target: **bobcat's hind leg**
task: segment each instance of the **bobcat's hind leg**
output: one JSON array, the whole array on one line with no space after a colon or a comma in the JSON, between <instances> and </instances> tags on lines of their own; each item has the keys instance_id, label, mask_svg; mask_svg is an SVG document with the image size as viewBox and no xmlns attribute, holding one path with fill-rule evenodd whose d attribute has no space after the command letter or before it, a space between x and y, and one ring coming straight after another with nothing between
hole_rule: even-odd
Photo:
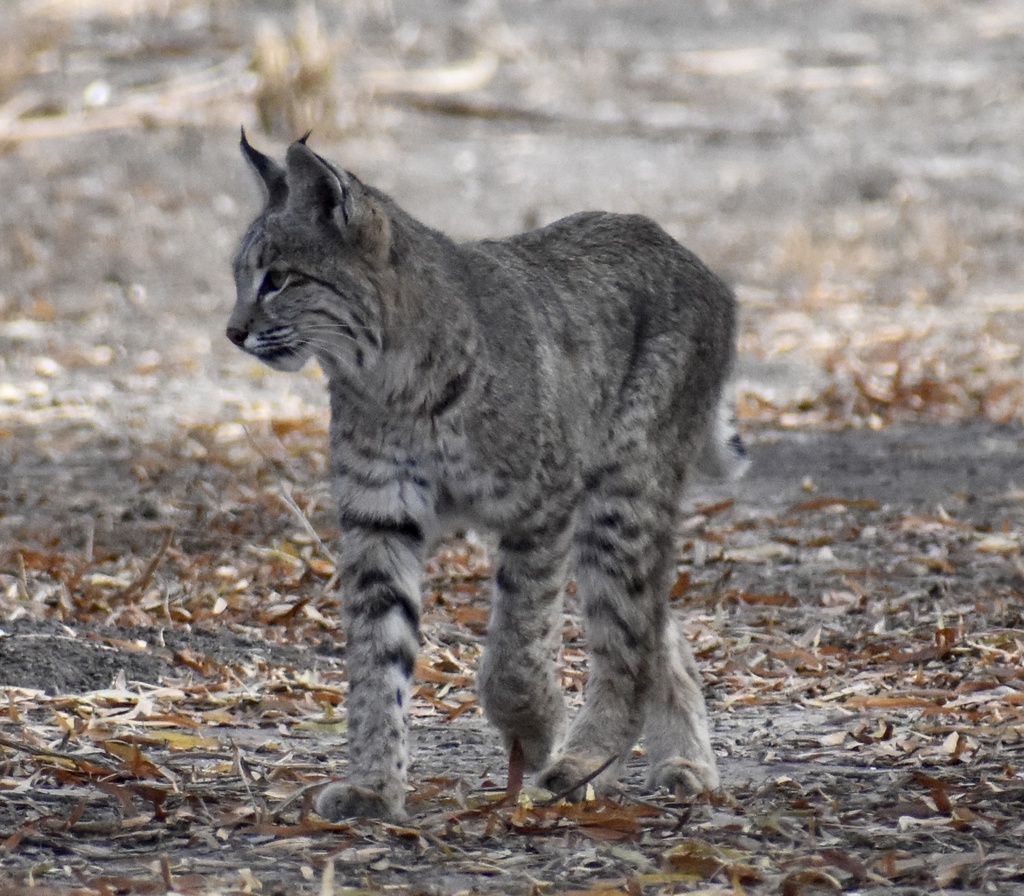
<instances>
[{"instance_id":1,"label":"bobcat's hind leg","mask_svg":"<svg viewBox=\"0 0 1024 896\"><path fill-rule=\"evenodd\" d=\"M647 785L653 789L662 788L691 795L719 788L719 779L715 756L711 746L706 709L700 681L700 675L687 642L669 611L664 627L659 664L650 696L644 734L649 766Z\"/></svg>"},{"instance_id":2,"label":"bobcat's hind leg","mask_svg":"<svg viewBox=\"0 0 1024 896\"><path fill-rule=\"evenodd\" d=\"M590 668L584 706L571 726L559 756L540 776L541 785L556 793L566 792L610 760L614 760L592 783L598 794L613 789L623 761L640 735L650 694L653 690L666 604L667 575L672 549L671 522L674 518L674 502L663 501L642 466L627 471L623 464L621 477L594 492L585 502L577 535L577 583L583 606ZM569 796L582 799L585 791L580 787Z\"/></svg>"},{"instance_id":3,"label":"bobcat's hind leg","mask_svg":"<svg viewBox=\"0 0 1024 896\"><path fill-rule=\"evenodd\" d=\"M569 538L567 520L550 521L527 536L502 537L496 557L494 595L485 650L478 674L478 691L486 716L501 732L508 748L518 740L527 770L536 771L544 765L564 731L565 708L555 664L562 628L562 595L566 579Z\"/></svg>"}]
</instances>

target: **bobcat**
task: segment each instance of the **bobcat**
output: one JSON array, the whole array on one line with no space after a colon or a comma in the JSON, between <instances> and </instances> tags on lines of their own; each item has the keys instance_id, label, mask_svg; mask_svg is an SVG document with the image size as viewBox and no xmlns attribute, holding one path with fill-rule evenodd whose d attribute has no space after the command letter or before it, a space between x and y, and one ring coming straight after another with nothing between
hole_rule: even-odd
<instances>
[{"instance_id":1,"label":"bobcat","mask_svg":"<svg viewBox=\"0 0 1024 896\"><path fill-rule=\"evenodd\" d=\"M583 780L612 760L593 782L599 793L613 788L623 759L643 732L649 764L648 784L700 792L719 783L696 665L671 616L666 594L674 571L673 537L684 480L693 467L723 476L744 466L745 452L723 397L734 356L735 303L730 291L700 261L647 218L594 212L572 215L546 227L504 239L458 244L407 215L389 197L317 155L302 139L289 146L284 167L250 146L242 132L241 148L266 188L267 206L249 228L233 261L238 298L226 329L228 340L276 370L296 371L315 356L329 380L331 470L340 518L339 569L347 631L349 782L329 784L316 799L317 813L334 820L353 816L402 817L409 761L407 710L418 643L421 568L432 543L452 527L473 527L496 535L494 594L478 685L483 711L543 787L580 798ZM591 660L584 707L569 727L556 674L564 586L573 571L581 597Z\"/></svg>"}]
</instances>

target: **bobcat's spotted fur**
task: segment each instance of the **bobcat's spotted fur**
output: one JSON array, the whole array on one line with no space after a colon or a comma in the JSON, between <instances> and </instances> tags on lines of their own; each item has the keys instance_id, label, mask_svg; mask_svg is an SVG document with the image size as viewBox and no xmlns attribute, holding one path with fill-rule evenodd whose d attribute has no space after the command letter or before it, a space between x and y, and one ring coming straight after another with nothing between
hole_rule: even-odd
<instances>
[{"instance_id":1,"label":"bobcat's spotted fur","mask_svg":"<svg viewBox=\"0 0 1024 896\"><path fill-rule=\"evenodd\" d=\"M651 785L703 790L719 784L697 669L668 607L677 509L687 475L695 466L721 474L742 465L743 450L722 399L734 355L735 307L731 292L696 258L646 217L585 212L507 239L458 244L413 219L387 197L296 141L282 166L250 147L243 135L242 150L267 187L268 204L248 230L234 260L237 301L226 331L232 342L276 369L294 371L315 356L328 377L331 408L330 447L341 529L339 567L347 632L349 751L348 783L333 783L320 794L316 809L327 818L402 815L408 764L407 708L418 645L421 570L432 541L454 526L471 526L496 535L494 596L478 688L485 713L551 791L569 789L612 756L621 760L644 733ZM591 666L584 707L568 727L555 668L562 618L562 591L570 573L575 575L584 611ZM599 790L615 783L616 762L595 781Z\"/></svg>"}]
</instances>

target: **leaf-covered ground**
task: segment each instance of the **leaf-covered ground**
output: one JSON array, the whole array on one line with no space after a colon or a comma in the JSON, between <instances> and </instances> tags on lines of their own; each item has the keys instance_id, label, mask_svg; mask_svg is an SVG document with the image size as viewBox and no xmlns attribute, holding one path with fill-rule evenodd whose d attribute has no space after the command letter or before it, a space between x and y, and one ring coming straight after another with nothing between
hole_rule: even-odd
<instances>
[{"instance_id":1,"label":"leaf-covered ground","mask_svg":"<svg viewBox=\"0 0 1024 896\"><path fill-rule=\"evenodd\" d=\"M516 805L502 805L506 766L495 736L479 716L471 683L486 619L487 556L475 542L452 542L438 554L426 581L425 633L414 716L418 746L408 824L329 825L309 813L310 788L343 770L345 680L331 561L309 529L329 537L330 517L316 458L324 434L293 424L232 445L205 439L203 498L137 516L145 489L111 503L120 520L109 537L125 551L94 544L91 553L18 549L1 608L8 622L0 647L5 699L2 728L4 868L21 882L77 884L86 892L316 891L327 880L373 892L688 891L801 892L909 888L1014 892L1024 874L1020 853L1024 792L1019 773L1024 702L1021 538L1024 494L995 486L1012 480L1024 433L990 425L760 440L753 451L762 475L737 497L696 503L680 534L680 574L674 592L706 675L726 786L719 795L683 803L643 794L635 775L617 799L575 806L549 804L529 787ZM562 669L566 692L577 700L586 674L582 638L570 598ZM913 482L915 466L949 471L946 481ZM107 477L99 458L73 471L84 481ZM173 512L192 523L167 528L160 515ZM178 452L150 448L173 471ZM252 481L239 485L236 472L243 457ZM872 471L888 455L890 483ZM910 434L924 442L912 455Z\"/></svg>"},{"instance_id":2,"label":"leaf-covered ground","mask_svg":"<svg viewBox=\"0 0 1024 896\"><path fill-rule=\"evenodd\" d=\"M1019 893L1024 885L1024 472L1024 301L1021 297L1022 3L996 0L980 3L548 4L345 3L308 5L45 0L0 8L0 194L0 872L0 893L478 893ZM738 488L698 485L686 504L673 597L704 671L724 789L698 801L643 793L640 751L618 798L569 806L529 788L506 800L506 757L478 709L472 683L487 620L488 556L477 538L447 542L427 570L409 822L327 825L309 811L313 788L344 770L346 690L325 448L325 404L319 375L275 376L242 357L220 336L232 293L227 259L257 196L234 148L239 121L271 148L312 126L318 147L392 193L423 219L465 238L508 232L587 206L646 211L735 283L743 311L738 405L755 464ZM584 637L570 592L561 665L567 699L578 704L586 676Z\"/></svg>"}]
</instances>

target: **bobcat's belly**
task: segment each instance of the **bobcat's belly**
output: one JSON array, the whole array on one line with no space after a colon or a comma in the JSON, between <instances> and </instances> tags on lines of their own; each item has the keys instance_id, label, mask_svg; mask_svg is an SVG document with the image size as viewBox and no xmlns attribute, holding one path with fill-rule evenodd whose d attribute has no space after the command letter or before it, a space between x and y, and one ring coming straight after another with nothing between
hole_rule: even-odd
<instances>
[{"instance_id":1,"label":"bobcat's belly","mask_svg":"<svg viewBox=\"0 0 1024 896\"><path fill-rule=\"evenodd\" d=\"M457 529L471 528L483 531L497 532L503 530L518 514L518 509L521 503L512 486L497 476L473 473L458 479L446 479L438 490L436 511L440 528L448 532Z\"/></svg>"},{"instance_id":2,"label":"bobcat's belly","mask_svg":"<svg viewBox=\"0 0 1024 896\"><path fill-rule=\"evenodd\" d=\"M519 514L524 503L520 485L509 476L488 467L469 446L465 437L439 441L434 467L438 475L436 505L438 521L442 529L449 531L461 528L472 528L484 531L500 531Z\"/></svg>"}]
</instances>

